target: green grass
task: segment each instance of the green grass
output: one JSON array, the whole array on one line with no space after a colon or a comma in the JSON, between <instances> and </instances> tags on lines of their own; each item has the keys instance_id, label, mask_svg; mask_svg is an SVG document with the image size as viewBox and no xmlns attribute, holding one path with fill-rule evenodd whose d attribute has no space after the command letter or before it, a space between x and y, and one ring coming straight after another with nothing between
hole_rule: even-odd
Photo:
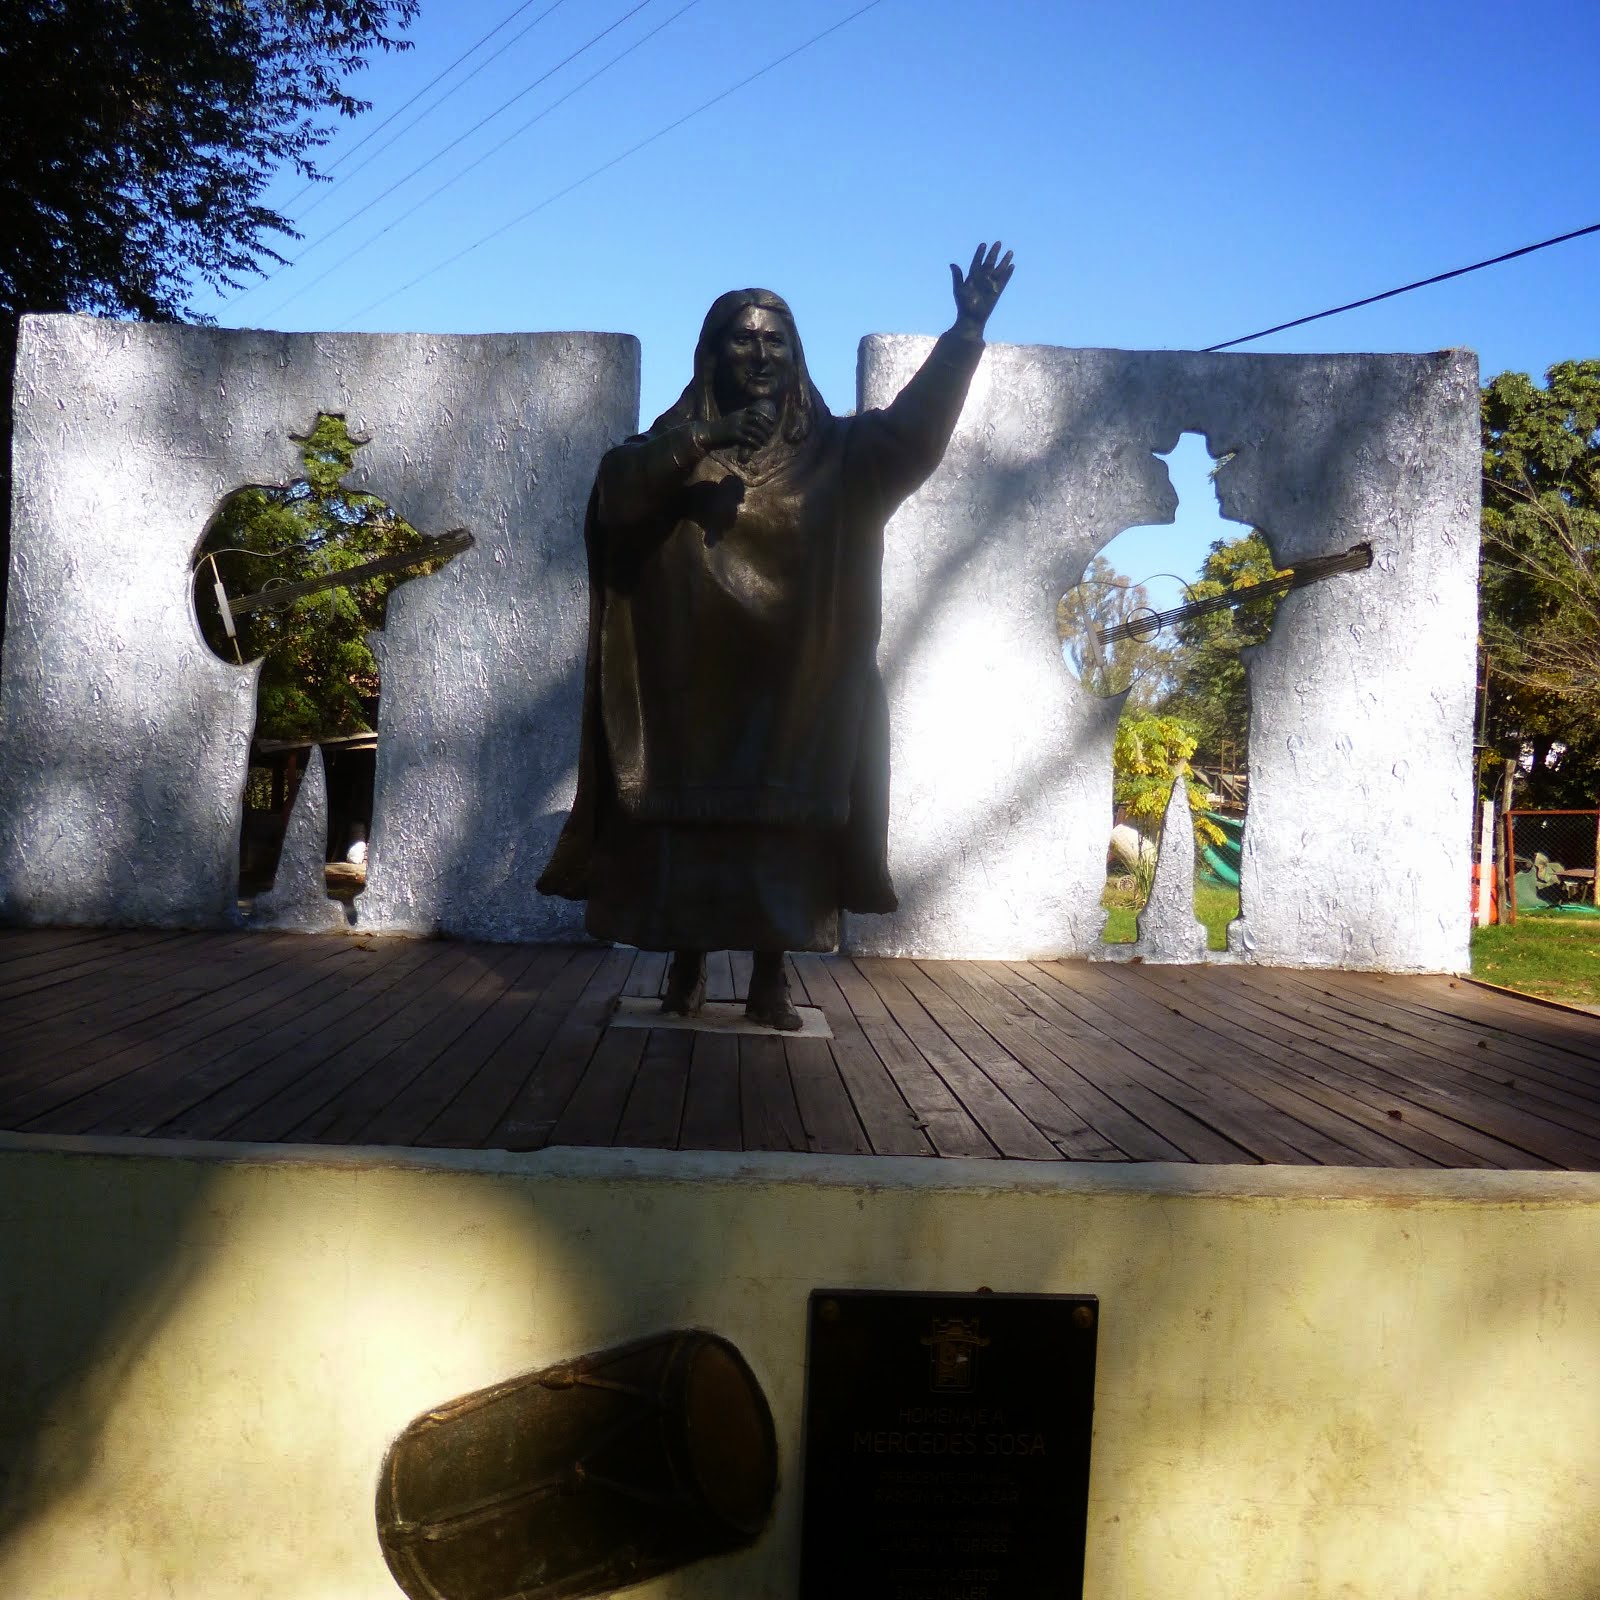
<instances>
[{"instance_id":1,"label":"green grass","mask_svg":"<svg viewBox=\"0 0 1600 1600\"><path fill-rule=\"evenodd\" d=\"M1472 974L1480 979L1537 996L1576 1005L1600 1006L1600 919L1571 920L1525 915L1513 925L1497 925L1472 931Z\"/></svg>"},{"instance_id":2,"label":"green grass","mask_svg":"<svg viewBox=\"0 0 1600 1600\"><path fill-rule=\"evenodd\" d=\"M1101 902L1108 914L1102 938L1105 943L1133 943L1137 936L1136 919L1144 901L1129 878L1108 878ZM1197 877L1195 885L1195 913L1207 927L1209 949L1225 950L1227 924L1239 915L1238 891L1212 884Z\"/></svg>"}]
</instances>

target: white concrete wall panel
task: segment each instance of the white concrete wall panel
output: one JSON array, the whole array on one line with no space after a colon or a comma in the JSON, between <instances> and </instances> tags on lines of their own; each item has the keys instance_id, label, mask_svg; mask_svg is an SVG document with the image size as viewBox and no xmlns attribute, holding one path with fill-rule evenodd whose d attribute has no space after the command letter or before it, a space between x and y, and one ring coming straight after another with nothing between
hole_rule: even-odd
<instances>
[{"instance_id":1,"label":"white concrete wall panel","mask_svg":"<svg viewBox=\"0 0 1600 1600\"><path fill-rule=\"evenodd\" d=\"M218 502L246 482L284 483L299 473L295 435L332 410L367 439L351 481L382 494L426 534L466 526L479 542L440 573L396 590L377 647L383 670L378 791L361 927L499 939L560 939L581 933L581 909L532 890L568 802L574 773L586 604L581 513L598 456L635 424L638 346L624 335L282 335L40 317L25 322L19 360L12 574L0 709L0 918L18 922L216 924L232 916L240 788L253 708L253 676L208 654L189 609L189 561ZM1157 454L1194 429L1227 461L1216 476L1225 514L1267 531L1280 565L1370 540L1376 565L1288 596L1271 639L1251 660L1253 774L1234 957L1272 963L1437 971L1465 965L1477 521L1476 370L1472 357L1200 355L991 346L944 465L889 525L882 658L893 714L892 862L903 905L894 917L848 919L848 947L868 953L1008 957L1097 953L1116 705L1081 693L1062 663L1053 628L1055 599L1123 527L1171 519L1175 495ZM916 369L929 341L884 335L862 345L861 402L883 404Z\"/></svg>"},{"instance_id":2,"label":"white concrete wall panel","mask_svg":"<svg viewBox=\"0 0 1600 1600\"><path fill-rule=\"evenodd\" d=\"M1310 356L1076 350L995 345L987 351L944 464L887 529L881 658L890 695L893 761L891 864L902 904L895 916L848 919L846 947L871 954L1009 958L1098 953L1104 856L1111 818L1110 748L1119 705L1081 692L1061 660L1054 627L1055 600L1121 529L1171 520L1176 496L1160 460L1184 431L1200 431L1223 464L1216 477L1223 515L1265 530L1280 566L1370 540L1375 565L1290 594L1267 643L1252 658L1251 796L1234 954L1264 964L1451 971L1467 965L1478 506L1477 371L1471 354ZM877 335L862 342L859 395L863 408L887 403L927 355L928 339Z\"/></svg>"},{"instance_id":3,"label":"white concrete wall panel","mask_svg":"<svg viewBox=\"0 0 1600 1600\"><path fill-rule=\"evenodd\" d=\"M41 1600L395 1600L375 1533L374 1488L386 1446L421 1411L517 1374L674 1326L708 1327L740 1347L769 1397L778 1433L781 1487L774 1523L754 1547L639 1585L638 1600L791 1600L797 1591L807 1296L814 1287L1096 1293L1101 1305L1085 1600L1357 1600L1591 1600L1599 1592L1600 1180L1593 1174L1234 1168L577 1151L522 1156L43 1141L0 1137L0 1224L8 1247L0 1287L0 1594Z\"/></svg>"},{"instance_id":4,"label":"white concrete wall panel","mask_svg":"<svg viewBox=\"0 0 1600 1600\"><path fill-rule=\"evenodd\" d=\"M581 518L597 458L636 425L638 342L624 335L293 335L48 317L25 318L18 357L11 576L0 700L0 917L12 922L216 925L233 916L241 790L253 717L254 675L212 657L191 614L191 557L221 499L247 483L284 484L301 473L296 441L323 411L342 414L363 447L349 483L379 493L425 534L466 526L478 543L439 573L396 590L378 647L383 671L378 789L363 926L492 938L567 938L582 931L578 907L537 896L532 886L571 799L587 609Z\"/></svg>"}]
</instances>

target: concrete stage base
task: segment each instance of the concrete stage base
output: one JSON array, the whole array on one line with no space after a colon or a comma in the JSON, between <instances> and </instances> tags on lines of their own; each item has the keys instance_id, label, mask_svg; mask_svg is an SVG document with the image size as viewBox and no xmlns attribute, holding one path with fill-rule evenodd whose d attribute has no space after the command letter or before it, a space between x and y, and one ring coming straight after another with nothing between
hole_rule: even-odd
<instances>
[{"instance_id":1,"label":"concrete stage base","mask_svg":"<svg viewBox=\"0 0 1600 1600\"><path fill-rule=\"evenodd\" d=\"M555 1149L531 1155L47 1139L0 1137L0 1343L9 1363L0 1392L0 1593L38 1600L394 1600L374 1532L373 1493L384 1448L419 1411L514 1374L671 1326L700 1326L730 1337L746 1355L773 1405L783 1467L776 1520L756 1546L631 1590L643 1600L786 1600L796 1594L806 1297L815 1286L1096 1293L1102 1312L1085 1594L1098 1600L1349 1597L1574 1600L1600 1593L1600 1177L1592 1174L1066 1164Z\"/></svg>"}]
</instances>

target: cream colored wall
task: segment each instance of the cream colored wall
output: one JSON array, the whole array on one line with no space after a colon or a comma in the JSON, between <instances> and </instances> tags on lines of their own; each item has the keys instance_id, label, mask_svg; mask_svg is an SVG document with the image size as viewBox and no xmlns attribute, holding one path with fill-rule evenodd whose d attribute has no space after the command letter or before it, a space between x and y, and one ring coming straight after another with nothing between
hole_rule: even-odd
<instances>
[{"instance_id":1,"label":"cream colored wall","mask_svg":"<svg viewBox=\"0 0 1600 1600\"><path fill-rule=\"evenodd\" d=\"M42 1141L1 1138L0 1457L10 1481L0 1512L0 1594L36 1600L393 1600L372 1521L376 1471L388 1441L421 1409L521 1371L675 1324L714 1328L742 1348L768 1393L778 1426L784 1476L775 1526L752 1550L638 1588L640 1599L773 1600L795 1594L806 1294L815 1286L1094 1292L1103 1302L1085 1594L1096 1600L1330 1599L1589 1600L1600 1582L1600 1177L1581 1175L1085 1166L561 1151L526 1157Z\"/></svg>"}]
</instances>

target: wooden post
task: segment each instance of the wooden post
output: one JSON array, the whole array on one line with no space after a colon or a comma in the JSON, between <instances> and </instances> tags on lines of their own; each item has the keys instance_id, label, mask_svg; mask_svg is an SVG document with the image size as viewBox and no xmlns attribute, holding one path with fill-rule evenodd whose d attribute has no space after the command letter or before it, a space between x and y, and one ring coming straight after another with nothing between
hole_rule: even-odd
<instances>
[{"instance_id":1,"label":"wooden post","mask_svg":"<svg viewBox=\"0 0 1600 1600\"><path fill-rule=\"evenodd\" d=\"M1486 799L1482 802L1478 857L1478 880L1475 911L1477 927L1490 926L1498 890L1495 857L1494 802Z\"/></svg>"},{"instance_id":2,"label":"wooden post","mask_svg":"<svg viewBox=\"0 0 1600 1600\"><path fill-rule=\"evenodd\" d=\"M1514 925L1516 920L1514 833L1514 821L1512 811L1508 808L1504 813L1504 867L1501 880L1505 887L1504 903L1505 907L1504 919L1508 925Z\"/></svg>"},{"instance_id":3,"label":"wooden post","mask_svg":"<svg viewBox=\"0 0 1600 1600\"><path fill-rule=\"evenodd\" d=\"M1512 830L1511 815L1515 767L1509 758L1505 764L1500 809L1504 824L1504 838L1501 842L1503 853L1498 872L1501 897L1501 919L1504 924L1515 923L1515 911L1514 860L1511 847Z\"/></svg>"}]
</instances>

